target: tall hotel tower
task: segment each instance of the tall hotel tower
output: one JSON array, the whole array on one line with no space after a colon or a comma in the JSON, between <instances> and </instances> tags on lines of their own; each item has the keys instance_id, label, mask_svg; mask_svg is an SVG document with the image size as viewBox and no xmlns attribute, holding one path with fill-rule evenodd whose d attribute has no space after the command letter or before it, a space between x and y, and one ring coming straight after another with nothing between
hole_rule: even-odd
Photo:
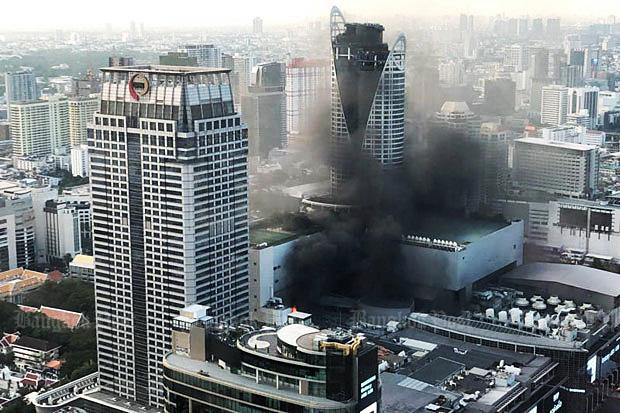
<instances>
[{"instance_id":1,"label":"tall hotel tower","mask_svg":"<svg viewBox=\"0 0 620 413\"><path fill-rule=\"evenodd\" d=\"M187 305L196 303L212 306L214 315L225 321L248 315L248 210L247 165L248 144L247 129L234 109L228 69L157 66L127 66L102 69L104 77L100 111L95 113L89 132L90 175L93 201L93 233L98 355L100 379L103 389L141 403L160 407L163 402L161 361L170 348L172 320Z\"/></svg>"},{"instance_id":2,"label":"tall hotel tower","mask_svg":"<svg viewBox=\"0 0 620 413\"><path fill-rule=\"evenodd\" d=\"M331 173L332 194L336 199L343 194L348 179L355 174L356 162L361 157L369 157L380 163L384 170L396 169L403 165L404 155L405 133L405 53L406 43L404 35L399 35L391 51L383 40L383 26L375 24L346 23L339 9L334 7L331 13L332 63L332 103L331 122L333 154Z\"/></svg>"}]
</instances>

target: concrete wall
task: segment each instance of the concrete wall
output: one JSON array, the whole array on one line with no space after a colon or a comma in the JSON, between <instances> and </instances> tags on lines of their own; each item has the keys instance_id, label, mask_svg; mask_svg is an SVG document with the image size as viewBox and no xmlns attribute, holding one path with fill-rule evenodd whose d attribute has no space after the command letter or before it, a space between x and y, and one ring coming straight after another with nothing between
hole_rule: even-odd
<instances>
[{"instance_id":1,"label":"concrete wall","mask_svg":"<svg viewBox=\"0 0 620 413\"><path fill-rule=\"evenodd\" d=\"M468 245L462 251L454 252L403 244L401 248L406 261L407 270L415 283L430 287L458 291L494 272L512 263L521 266L523 257L523 238L524 226L522 221L515 221L508 226L483 237Z\"/></svg>"}]
</instances>

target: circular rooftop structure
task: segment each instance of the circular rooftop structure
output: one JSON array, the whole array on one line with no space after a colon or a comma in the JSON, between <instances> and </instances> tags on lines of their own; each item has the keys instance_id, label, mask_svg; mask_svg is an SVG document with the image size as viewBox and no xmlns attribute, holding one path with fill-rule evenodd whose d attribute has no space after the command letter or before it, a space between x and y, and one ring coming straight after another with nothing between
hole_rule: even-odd
<instances>
[{"instance_id":1,"label":"circular rooftop structure","mask_svg":"<svg viewBox=\"0 0 620 413\"><path fill-rule=\"evenodd\" d=\"M278 330L277 333L278 340L289 346L297 347L297 342L299 338L307 334L316 333L320 331L318 329L301 324L291 324L283 327Z\"/></svg>"}]
</instances>

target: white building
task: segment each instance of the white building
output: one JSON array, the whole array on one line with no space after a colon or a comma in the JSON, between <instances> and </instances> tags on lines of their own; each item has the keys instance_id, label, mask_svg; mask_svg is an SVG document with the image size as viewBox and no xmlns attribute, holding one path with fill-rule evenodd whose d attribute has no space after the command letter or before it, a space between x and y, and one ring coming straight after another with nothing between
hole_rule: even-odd
<instances>
[{"instance_id":1,"label":"white building","mask_svg":"<svg viewBox=\"0 0 620 413\"><path fill-rule=\"evenodd\" d=\"M94 113L99 109L99 102L100 100L98 95L92 95L88 97L79 97L68 99L69 132L69 142L71 147L82 145L87 143L87 123L92 122Z\"/></svg>"},{"instance_id":2,"label":"white building","mask_svg":"<svg viewBox=\"0 0 620 413\"><path fill-rule=\"evenodd\" d=\"M93 246L95 262L95 285L99 373L102 389L141 403L161 407L164 399L161 361L171 347L172 319L186 306L195 303L213 307L213 316L226 321L246 317L248 313L248 234L247 129L235 111L228 69L217 69L157 66L127 66L104 68L101 109L95 115L89 142L93 221ZM123 106L130 106L135 116L126 116Z\"/></svg>"},{"instance_id":3,"label":"white building","mask_svg":"<svg viewBox=\"0 0 620 413\"><path fill-rule=\"evenodd\" d=\"M566 124L566 119L568 108L568 88L560 85L551 85L542 87L541 108L541 124L558 125Z\"/></svg>"},{"instance_id":4,"label":"white building","mask_svg":"<svg viewBox=\"0 0 620 413\"><path fill-rule=\"evenodd\" d=\"M328 103L331 88L331 67L328 60L312 60L301 58L294 58L286 67L286 84L285 88L286 98L287 135L291 138L308 132L315 128L315 122L319 119L320 113Z\"/></svg>"},{"instance_id":5,"label":"white building","mask_svg":"<svg viewBox=\"0 0 620 413\"><path fill-rule=\"evenodd\" d=\"M439 77L440 84L446 86L461 86L464 82L464 73L465 71L462 60L450 60L448 61L439 63L438 67Z\"/></svg>"},{"instance_id":6,"label":"white building","mask_svg":"<svg viewBox=\"0 0 620 413\"><path fill-rule=\"evenodd\" d=\"M78 278L88 282L94 283L94 274L95 268L94 257L82 254L79 254L74 257L69 266L70 274L71 277Z\"/></svg>"},{"instance_id":7,"label":"white building","mask_svg":"<svg viewBox=\"0 0 620 413\"><path fill-rule=\"evenodd\" d=\"M514 167L514 181L517 186L523 189L538 190L554 194L575 197L590 197L596 194L599 174L599 149L594 146L553 141L537 138L523 138L515 140Z\"/></svg>"},{"instance_id":8,"label":"white building","mask_svg":"<svg viewBox=\"0 0 620 413\"><path fill-rule=\"evenodd\" d=\"M0 241L0 254L8 257L8 263L9 269L20 267L26 268L35 264L35 220L32 200L29 190L13 186L4 185L0 190L0 222L5 221L0 226L0 234L4 234L0 238L5 241Z\"/></svg>"},{"instance_id":9,"label":"white building","mask_svg":"<svg viewBox=\"0 0 620 413\"><path fill-rule=\"evenodd\" d=\"M504 57L504 65L511 67L513 72L521 72L526 71L529 67L529 62L530 54L529 49L526 45L515 44L510 46L506 47Z\"/></svg>"},{"instance_id":10,"label":"white building","mask_svg":"<svg viewBox=\"0 0 620 413\"><path fill-rule=\"evenodd\" d=\"M585 144L586 128L581 126L564 125L550 128L544 128L540 129L540 133L543 139L552 141L570 143Z\"/></svg>"},{"instance_id":11,"label":"white building","mask_svg":"<svg viewBox=\"0 0 620 413\"><path fill-rule=\"evenodd\" d=\"M10 126L13 149L13 156L23 156L30 155L45 156L53 154L67 154L69 145L68 100L54 97L47 100L41 100L30 102L15 103L9 106L10 118Z\"/></svg>"},{"instance_id":12,"label":"white building","mask_svg":"<svg viewBox=\"0 0 620 413\"><path fill-rule=\"evenodd\" d=\"M48 261L57 260L62 260L67 254L73 256L81 252L81 243L80 220L77 206L67 202L58 202L54 200L50 200L45 203L46 227L46 254Z\"/></svg>"},{"instance_id":13,"label":"white building","mask_svg":"<svg viewBox=\"0 0 620 413\"><path fill-rule=\"evenodd\" d=\"M88 145L84 144L80 144L82 145L75 146L71 148L71 171L72 175L76 176L87 177L89 174L89 166L88 149Z\"/></svg>"},{"instance_id":14,"label":"white building","mask_svg":"<svg viewBox=\"0 0 620 413\"><path fill-rule=\"evenodd\" d=\"M597 123L599 93L600 89L598 87L586 86L587 87L571 88L568 91L568 105L567 114L581 114L585 109L590 118L590 127L595 127Z\"/></svg>"}]
</instances>

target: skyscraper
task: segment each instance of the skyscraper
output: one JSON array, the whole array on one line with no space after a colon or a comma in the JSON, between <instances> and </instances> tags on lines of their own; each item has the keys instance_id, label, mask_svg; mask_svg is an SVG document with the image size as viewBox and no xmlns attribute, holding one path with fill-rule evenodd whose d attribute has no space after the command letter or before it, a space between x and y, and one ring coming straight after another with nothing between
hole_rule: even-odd
<instances>
[{"instance_id":1,"label":"skyscraper","mask_svg":"<svg viewBox=\"0 0 620 413\"><path fill-rule=\"evenodd\" d=\"M289 137L305 134L315 125L315 121L319 118L321 109L326 106L329 98L331 74L329 60L295 58L286 66L286 101L287 133Z\"/></svg>"},{"instance_id":2,"label":"skyscraper","mask_svg":"<svg viewBox=\"0 0 620 413\"><path fill-rule=\"evenodd\" d=\"M273 148L286 146L286 99L284 90L285 76L285 67L283 63L271 62L273 63L260 64L256 67L253 85L249 87L248 94L242 97L242 112L247 122L250 137L249 156L254 157L265 158Z\"/></svg>"},{"instance_id":3,"label":"skyscraper","mask_svg":"<svg viewBox=\"0 0 620 413\"><path fill-rule=\"evenodd\" d=\"M95 292L97 303L97 336L100 379L103 389L146 404L161 406L163 399L161 361L169 349L172 319L185 306L194 303L212 306L215 317L224 320L232 320L248 314L248 258L247 129L234 109L228 69L215 69L155 66L103 68L103 84L100 111L95 114L93 126L89 133L90 176L93 201L93 246L95 261Z\"/></svg>"},{"instance_id":4,"label":"skyscraper","mask_svg":"<svg viewBox=\"0 0 620 413\"><path fill-rule=\"evenodd\" d=\"M36 83L36 79L33 73L29 71L19 71L21 72L5 73L6 101L8 105L17 102L30 102L38 99L38 92Z\"/></svg>"},{"instance_id":5,"label":"skyscraper","mask_svg":"<svg viewBox=\"0 0 620 413\"><path fill-rule=\"evenodd\" d=\"M391 51L383 40L383 26L376 24L346 23L339 9L334 7L331 13L332 63L332 125L333 162L331 170L332 196L342 196L344 187L354 172L356 160L360 155L372 159L380 164L384 170L399 168L403 165L405 138L404 128L405 100L405 57L406 41L404 35L399 35Z\"/></svg>"},{"instance_id":6,"label":"skyscraper","mask_svg":"<svg viewBox=\"0 0 620 413\"><path fill-rule=\"evenodd\" d=\"M594 86L585 86L587 87L575 88L570 88L568 91L568 114L577 114L582 112L582 110L587 110L590 120L590 124L593 128L597 124L598 112L599 88Z\"/></svg>"}]
</instances>

